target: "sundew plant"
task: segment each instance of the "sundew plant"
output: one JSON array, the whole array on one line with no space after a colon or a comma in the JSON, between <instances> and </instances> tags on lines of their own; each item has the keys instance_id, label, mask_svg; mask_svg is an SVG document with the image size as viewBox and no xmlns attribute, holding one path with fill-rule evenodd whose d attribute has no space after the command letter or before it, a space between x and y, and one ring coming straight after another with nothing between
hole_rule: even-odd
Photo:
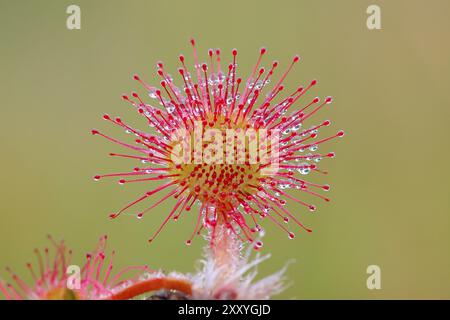
<instances>
[{"instance_id":1,"label":"sundew plant","mask_svg":"<svg viewBox=\"0 0 450 320\"><path fill-rule=\"evenodd\" d=\"M104 114L102 118L129 133L130 140L122 141L107 133L94 129L91 134L107 139L119 148L109 156L128 158L132 164L128 170L119 169L117 173L100 173L93 178L97 181L112 177L121 185L140 182L144 191L108 216L117 220L123 213L132 214L141 219L164 201L171 201L174 207L161 218L162 222L148 239L151 245L158 245L157 236L171 220L192 219L186 215L187 211L195 212L191 231L186 234L186 245L190 245L196 235L206 239L201 268L192 274L166 273L143 266L131 266L115 274L112 271L114 251L108 260L106 253L106 236L102 236L96 249L87 255L80 279L73 279L67 276L65 270L70 263L71 254L63 242L57 243L50 237L53 250L36 251L37 268L27 265L34 282L31 286L11 271L12 283L0 282L0 290L7 299L129 299L142 296L151 299L267 299L283 290L283 269L255 282L257 265L270 255L250 257L252 249L263 250L262 236L266 222L273 223L290 239L295 239L295 232L312 232L301 221L302 213L316 210L315 204L302 199L304 195L328 202L329 185L315 183L313 175L327 173L321 166L324 160L336 156L333 152L323 151L324 147L345 134L341 130L330 136L322 136L319 130L332 124L328 119L314 120L333 103L330 96L309 98L307 94L318 84L315 79L288 92L283 83L300 59L297 55L283 67L278 61L266 62L267 48L261 48L251 72L247 77L240 77L237 66L238 52L235 48L227 56L218 49L210 49L203 58L197 51L195 40L190 40L193 54L189 57L179 56L178 78L172 77L162 61L156 64L157 85L152 85L155 81L139 75L134 76L140 87L139 91L123 95L123 99L142 120L142 126L136 129L121 118ZM304 212L289 210L289 202L295 202L304 208Z\"/></svg>"}]
</instances>

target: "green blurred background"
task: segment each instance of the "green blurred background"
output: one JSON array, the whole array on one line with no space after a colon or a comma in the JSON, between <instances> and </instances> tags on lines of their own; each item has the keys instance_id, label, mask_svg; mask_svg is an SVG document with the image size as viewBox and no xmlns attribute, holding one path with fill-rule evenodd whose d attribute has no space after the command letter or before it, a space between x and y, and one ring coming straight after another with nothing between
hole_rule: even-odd
<instances>
[{"instance_id":1,"label":"green blurred background","mask_svg":"<svg viewBox=\"0 0 450 320\"><path fill-rule=\"evenodd\" d=\"M291 285L279 298L363 298L450 298L450 263L449 142L450 26L448 1L280 1L134 1L88 0L66 1L0 0L1 179L0 194L0 266L10 266L25 275L25 262L32 260L32 248L47 245L46 234L65 239L80 260L103 233L109 234L111 247L117 249L117 266L145 263L168 270L193 271L204 241L198 237L190 248L183 244L193 228L193 216L170 224L151 246L146 241L172 205L168 203L141 220L128 215L110 222L107 215L150 188L142 184L120 187L115 180L93 182L92 176L98 173L119 172L135 166L133 161L108 158L107 153L122 149L89 134L94 127L123 138L122 132L100 119L104 111L145 128L144 124L130 107L120 99L121 93L141 89L131 78L135 72L156 84L155 62L162 59L175 76L179 53L190 54L189 38L195 36L204 59L208 48L221 47L227 62L232 48L239 48L238 65L243 76L250 70L261 46L268 46L267 64L277 58L284 67L295 53L304 58L286 82L290 89L317 77L319 84L308 97L332 95L336 102L315 120L331 119L334 125L328 133L343 128L347 136L323 149L336 151L337 158L321 162L331 173L327 176L310 176L313 181L331 183L330 204L317 202L318 210L313 215L289 202L289 207L315 232L308 234L299 232L293 241L267 221L264 251L272 254L272 259L260 266L260 274L266 275L278 269L291 259L297 261L287 269ZM66 30L66 7L71 4L80 5L82 14L82 30ZM382 15L382 30L369 31L366 26L366 8L371 4L379 4ZM370 291L366 286L366 267L372 264L380 265L382 272L382 289Z\"/></svg>"}]
</instances>

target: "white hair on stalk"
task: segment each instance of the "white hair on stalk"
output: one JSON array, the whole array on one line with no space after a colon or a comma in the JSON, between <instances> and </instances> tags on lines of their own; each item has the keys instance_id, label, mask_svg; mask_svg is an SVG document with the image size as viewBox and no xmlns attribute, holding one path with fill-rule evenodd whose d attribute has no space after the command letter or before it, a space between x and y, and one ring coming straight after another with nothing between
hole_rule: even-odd
<instances>
[{"instance_id":1,"label":"white hair on stalk","mask_svg":"<svg viewBox=\"0 0 450 320\"><path fill-rule=\"evenodd\" d=\"M258 254L252 259L252 248L247 248L246 252L242 253L242 246L239 249L239 255L233 255L227 262L223 261L218 262L210 247L205 252L205 258L200 261L200 267L198 272L192 276L193 291L192 292L192 299L242 300L266 300L281 292L286 288L284 275L287 268L287 265L277 272L259 280L255 281L257 274L257 268L260 263L270 258L270 254L262 256Z\"/></svg>"}]
</instances>

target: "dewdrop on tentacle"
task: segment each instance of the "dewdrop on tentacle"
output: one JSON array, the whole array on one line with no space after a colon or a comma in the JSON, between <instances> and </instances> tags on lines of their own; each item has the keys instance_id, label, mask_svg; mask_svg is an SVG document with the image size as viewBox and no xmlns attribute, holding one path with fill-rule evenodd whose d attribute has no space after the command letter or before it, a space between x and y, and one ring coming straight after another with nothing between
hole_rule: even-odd
<instances>
[{"instance_id":1,"label":"dewdrop on tentacle","mask_svg":"<svg viewBox=\"0 0 450 320\"><path fill-rule=\"evenodd\" d=\"M295 202L311 212L316 211L316 205L302 200L302 194L311 195L322 201L330 201L320 192L330 190L329 186L315 183L308 178L314 173L326 174L320 167L326 158L334 158L334 153L320 151L328 142L344 135L342 130L330 136L320 136L321 128L330 126L331 121L321 119L314 123L311 119L333 102L331 97L307 99L306 95L317 83L316 79L289 92L282 83L301 58L296 55L276 79L280 63L274 61L263 68L262 63L267 50L262 48L249 76L243 79L237 72L237 49L231 50L231 63L224 63L222 51L215 49L208 49L206 62L200 62L195 42L191 40L194 61L190 61L183 55L179 56L178 82L168 74L162 62L156 64L156 73L159 78L159 87L152 86L135 74L134 79L139 82L145 92L122 96L138 113L148 125L148 129L136 129L121 119L103 115L104 119L130 133L133 138L125 143L95 129L91 133L104 137L133 153L111 153L110 156L138 161L138 166L131 171L94 176L95 181L108 177L118 179L118 183L124 186L137 182L147 183L154 186L119 210L109 215L113 219L124 213L132 213L141 219L153 209L165 201L171 201L175 204L149 241L153 240L169 221L194 214L194 230L185 243L191 244L194 236L207 228L212 244L216 239L218 227L223 225L227 233L250 243L257 249L263 244L255 239L261 228L261 220L271 220L292 240L295 236L290 224L308 232L312 231L300 222L300 212L291 213L288 202ZM294 197L289 190L298 191Z\"/></svg>"}]
</instances>

